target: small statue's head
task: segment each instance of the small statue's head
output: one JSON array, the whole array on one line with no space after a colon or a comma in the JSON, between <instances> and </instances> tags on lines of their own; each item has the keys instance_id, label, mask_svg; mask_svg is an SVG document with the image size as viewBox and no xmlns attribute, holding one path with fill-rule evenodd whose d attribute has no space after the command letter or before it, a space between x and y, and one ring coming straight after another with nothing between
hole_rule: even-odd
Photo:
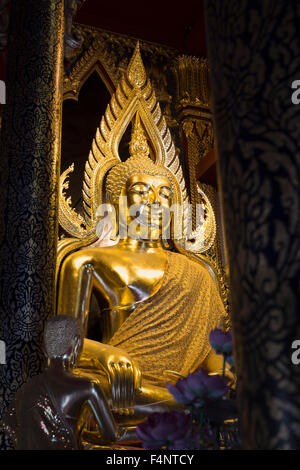
<instances>
[{"instance_id":1,"label":"small statue's head","mask_svg":"<svg viewBox=\"0 0 300 470\"><path fill-rule=\"evenodd\" d=\"M118 164L110 170L106 183L106 192L111 203L120 211L120 197L124 198L126 207L126 224L128 225L134 220L139 223L142 227L155 228L161 233L170 223L170 209L173 201L174 185L167 170L163 167L153 163L150 158L138 156L132 156L124 162Z\"/></svg>"},{"instance_id":2,"label":"small statue's head","mask_svg":"<svg viewBox=\"0 0 300 470\"><path fill-rule=\"evenodd\" d=\"M73 317L65 315L59 315L51 318L46 324L44 335L44 343L47 355L50 360L55 359L60 359L68 363L72 367L74 367L81 354L83 342L83 330L78 320Z\"/></svg>"}]
</instances>

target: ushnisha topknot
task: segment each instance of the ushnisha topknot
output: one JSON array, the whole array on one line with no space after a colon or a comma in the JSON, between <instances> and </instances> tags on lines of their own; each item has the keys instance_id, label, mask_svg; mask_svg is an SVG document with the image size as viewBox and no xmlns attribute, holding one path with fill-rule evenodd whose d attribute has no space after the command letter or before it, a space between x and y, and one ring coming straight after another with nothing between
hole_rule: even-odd
<instances>
[{"instance_id":1,"label":"ushnisha topknot","mask_svg":"<svg viewBox=\"0 0 300 470\"><path fill-rule=\"evenodd\" d=\"M44 343L47 355L50 358L61 357L65 355L71 347L74 337L77 336L83 338L83 330L80 323L76 318L66 315L59 315L53 317L47 321L45 328L44 335Z\"/></svg>"},{"instance_id":2,"label":"ushnisha topknot","mask_svg":"<svg viewBox=\"0 0 300 470\"><path fill-rule=\"evenodd\" d=\"M142 125L140 119L139 113L137 111L131 137L131 141L129 146L130 156L125 162L121 162L116 165L109 171L106 182L106 193L112 204L116 204L119 199L121 191L129 177L137 173L141 173L153 176L160 176L168 178L172 188L174 191L174 182L172 177L166 168L154 163L149 156L150 151L147 139Z\"/></svg>"},{"instance_id":3,"label":"ushnisha topknot","mask_svg":"<svg viewBox=\"0 0 300 470\"><path fill-rule=\"evenodd\" d=\"M110 202L114 204L118 202L122 188L123 188L128 178L135 174L140 173L146 174L152 176L161 176L169 179L172 188L174 191L174 184L170 173L163 167L154 163L149 157L133 156L126 160L126 162L121 162L113 167L108 174L106 184L106 195L110 198Z\"/></svg>"}]
</instances>

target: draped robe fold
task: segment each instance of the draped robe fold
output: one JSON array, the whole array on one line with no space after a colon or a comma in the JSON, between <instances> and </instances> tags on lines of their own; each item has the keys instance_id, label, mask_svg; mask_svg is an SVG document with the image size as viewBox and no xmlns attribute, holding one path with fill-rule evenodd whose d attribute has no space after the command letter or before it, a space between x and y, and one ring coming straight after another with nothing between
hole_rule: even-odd
<instances>
[{"instance_id":1,"label":"draped robe fold","mask_svg":"<svg viewBox=\"0 0 300 470\"><path fill-rule=\"evenodd\" d=\"M199 368L211 350L209 342L209 334L211 330L220 326L222 318L225 314L224 308L213 279L206 269L196 262L183 255L177 253L167 252L167 266L162 283L158 291L146 300L136 304L135 308L108 343L126 351L141 369L144 380L155 385L164 386L166 382L171 382L170 376L166 371L173 371L185 376Z\"/></svg>"}]
</instances>

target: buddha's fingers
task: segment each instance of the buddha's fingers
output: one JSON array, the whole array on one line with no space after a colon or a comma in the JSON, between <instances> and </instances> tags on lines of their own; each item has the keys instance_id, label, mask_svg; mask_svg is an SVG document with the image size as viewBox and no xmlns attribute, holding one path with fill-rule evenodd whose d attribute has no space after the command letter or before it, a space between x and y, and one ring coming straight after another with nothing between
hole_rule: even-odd
<instances>
[{"instance_id":1,"label":"buddha's fingers","mask_svg":"<svg viewBox=\"0 0 300 470\"><path fill-rule=\"evenodd\" d=\"M114 365L114 363L109 363L108 366L109 377L111 388L112 400L112 404L114 410L116 407L116 371Z\"/></svg>"},{"instance_id":2,"label":"buddha's fingers","mask_svg":"<svg viewBox=\"0 0 300 470\"><path fill-rule=\"evenodd\" d=\"M134 412L135 399L136 385L136 379L137 371L136 367L132 365L131 382L130 380L129 387L130 405L130 414L133 414Z\"/></svg>"},{"instance_id":3,"label":"buddha's fingers","mask_svg":"<svg viewBox=\"0 0 300 470\"><path fill-rule=\"evenodd\" d=\"M116 374L117 374L116 395L116 407L118 408L118 412L122 415L122 411L124 399L123 394L124 396L124 379L123 368L123 364L124 363L120 362L115 364Z\"/></svg>"},{"instance_id":4,"label":"buddha's fingers","mask_svg":"<svg viewBox=\"0 0 300 470\"><path fill-rule=\"evenodd\" d=\"M128 411L127 414L133 413L135 401L135 389L134 385L135 377L135 371L133 365L127 362L126 367L126 374L127 378L126 385L126 394L127 398L126 407Z\"/></svg>"},{"instance_id":5,"label":"buddha's fingers","mask_svg":"<svg viewBox=\"0 0 300 470\"><path fill-rule=\"evenodd\" d=\"M113 369L115 373L114 374L115 397L115 405L116 411L118 411L119 413L120 407L121 398L122 388L121 378L120 373L121 375L120 367L119 363L114 363Z\"/></svg>"},{"instance_id":6,"label":"buddha's fingers","mask_svg":"<svg viewBox=\"0 0 300 470\"><path fill-rule=\"evenodd\" d=\"M141 372L139 368L135 366L133 366L134 372L134 387L135 391L140 389L142 384L142 376Z\"/></svg>"},{"instance_id":7,"label":"buddha's fingers","mask_svg":"<svg viewBox=\"0 0 300 470\"><path fill-rule=\"evenodd\" d=\"M126 414L127 410L127 403L128 399L127 388L127 384L128 378L126 365L128 364L125 362L119 362L120 386L121 384L120 391L120 401L119 406L120 410L120 414Z\"/></svg>"}]
</instances>

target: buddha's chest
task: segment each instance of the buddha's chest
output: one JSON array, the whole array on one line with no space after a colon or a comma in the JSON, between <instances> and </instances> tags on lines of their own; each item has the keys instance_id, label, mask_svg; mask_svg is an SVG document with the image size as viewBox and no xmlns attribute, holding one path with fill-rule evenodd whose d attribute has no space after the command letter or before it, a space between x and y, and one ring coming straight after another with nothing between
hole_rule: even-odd
<instances>
[{"instance_id":1,"label":"buddha's chest","mask_svg":"<svg viewBox=\"0 0 300 470\"><path fill-rule=\"evenodd\" d=\"M102 289L109 304L108 308L102 309L100 317L100 326L102 333L102 341L107 343L110 339L132 312L139 303L147 300L159 290L163 281L166 269L167 262L165 256L140 257L138 256L134 257L128 256L127 260L110 257L109 273L105 277L102 269Z\"/></svg>"},{"instance_id":2,"label":"buddha's chest","mask_svg":"<svg viewBox=\"0 0 300 470\"><path fill-rule=\"evenodd\" d=\"M103 275L103 284L111 307L120 307L130 306L137 302L144 301L154 294L159 288L162 282L166 268L166 258L161 256L142 256L135 255L126 257L128 259L114 258L111 259L108 271L105 277Z\"/></svg>"}]
</instances>

